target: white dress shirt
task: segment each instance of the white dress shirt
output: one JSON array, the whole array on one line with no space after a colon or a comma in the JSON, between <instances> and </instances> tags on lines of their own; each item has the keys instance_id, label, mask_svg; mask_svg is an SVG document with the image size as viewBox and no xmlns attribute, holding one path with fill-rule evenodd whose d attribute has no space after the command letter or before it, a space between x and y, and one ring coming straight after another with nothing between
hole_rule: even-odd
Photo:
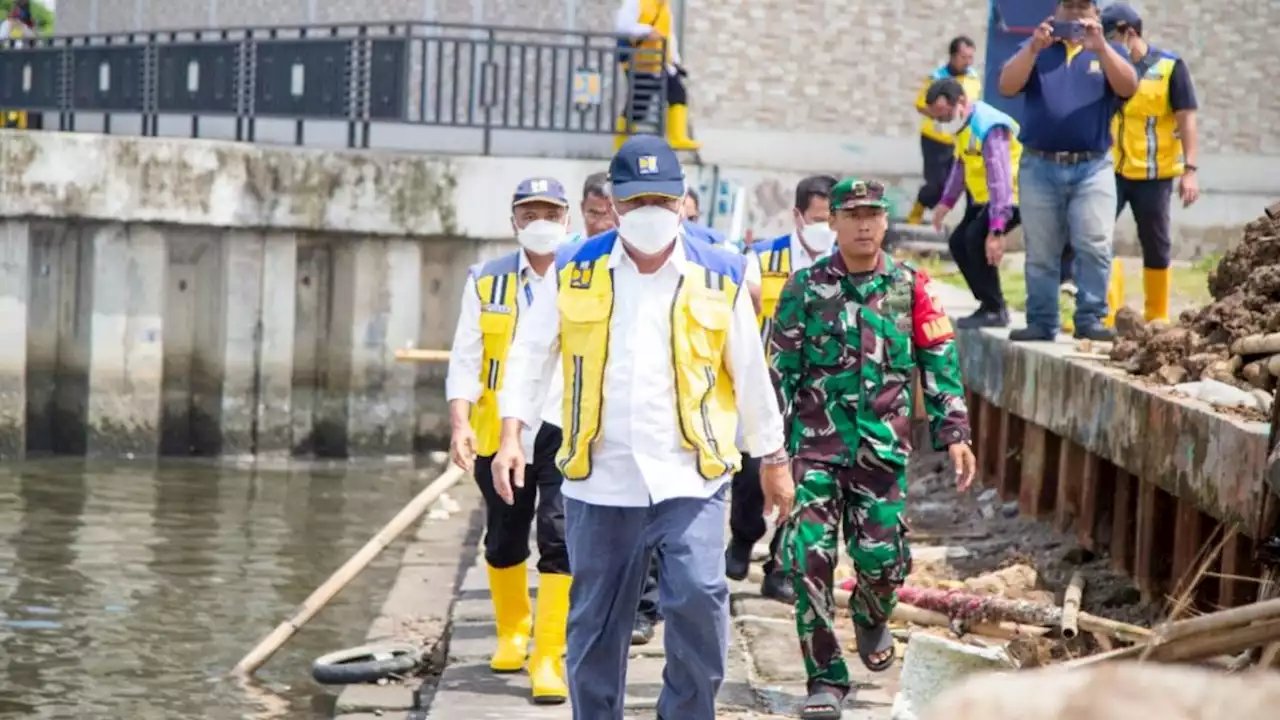
<instances>
[{"instance_id":1,"label":"white dress shirt","mask_svg":"<svg viewBox=\"0 0 1280 720\"><path fill-rule=\"evenodd\" d=\"M475 404L482 391L480 374L483 352L483 335L480 330L481 305L473 275L469 275L464 287L460 313L451 350L446 383L447 400L462 399ZM517 292L517 329L528 322L531 306L538 294L549 287L549 293L554 299L557 280L554 263L548 267L545 275L539 276L529 263L525 251L519 252L518 273L522 286ZM559 363L553 368L554 379L549 384L540 415L535 415L531 427L522 437L527 462L532 462L534 445L541 422L546 422L559 426L562 416L563 383ZM509 351L504 374L503 386L509 383L514 359Z\"/></svg>"},{"instance_id":2,"label":"white dress shirt","mask_svg":"<svg viewBox=\"0 0 1280 720\"><path fill-rule=\"evenodd\" d=\"M563 496L594 505L641 507L678 497L710 497L724 485L728 475L709 482L698 473L695 452L682 446L676 411L670 311L685 263L684 239L678 239L669 260L654 274L641 274L618 240L607 262L613 276L614 296L605 369L600 433L592 447L592 474L585 480L564 482ZM738 294L727 338L726 365L733 379L739 417L748 449L755 455L764 456L783 447L783 424L773 393L750 299L745 291ZM521 322L509 358L509 365L499 403L504 416L518 418L527 425L535 418L548 377L548 362L560 367L560 316L554 294L539 293L526 321Z\"/></svg>"},{"instance_id":3,"label":"white dress shirt","mask_svg":"<svg viewBox=\"0 0 1280 720\"><path fill-rule=\"evenodd\" d=\"M644 21L653 21L657 18L640 18L640 0L624 0L615 15L615 32L620 35L636 39L643 38L653 31L653 27ZM670 52L669 57L673 65L668 65L668 71L674 73L674 65L682 65L675 28L675 17L670 17L670 34L667 40ZM670 14L674 11L669 2L661 12Z\"/></svg>"}]
</instances>

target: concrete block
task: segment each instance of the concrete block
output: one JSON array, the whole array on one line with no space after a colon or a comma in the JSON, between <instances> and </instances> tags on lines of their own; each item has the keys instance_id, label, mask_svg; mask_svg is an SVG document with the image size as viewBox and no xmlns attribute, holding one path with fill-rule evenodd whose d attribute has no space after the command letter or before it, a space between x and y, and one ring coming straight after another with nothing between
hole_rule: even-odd
<instances>
[{"instance_id":1,"label":"concrete block","mask_svg":"<svg viewBox=\"0 0 1280 720\"><path fill-rule=\"evenodd\" d=\"M81 269L81 276L91 278L91 302L87 310L90 317L88 398L86 417L86 452L87 456L156 455L159 448L160 411L163 371L163 303L167 261L165 239L158 229L142 225L128 226L110 224L97 227L91 237L92 266Z\"/></svg>"},{"instance_id":2,"label":"concrete block","mask_svg":"<svg viewBox=\"0 0 1280 720\"><path fill-rule=\"evenodd\" d=\"M416 680L408 685L396 683L384 685L366 684L346 686L335 702L334 714L359 712L404 711L416 709Z\"/></svg>"},{"instance_id":3,"label":"concrete block","mask_svg":"<svg viewBox=\"0 0 1280 720\"><path fill-rule=\"evenodd\" d=\"M8 220L0 224L0 331L7 340L0 346L0 460L19 460L24 457L26 446L26 384L28 312L30 279L30 226L28 222Z\"/></svg>"},{"instance_id":4,"label":"concrete block","mask_svg":"<svg viewBox=\"0 0 1280 720\"><path fill-rule=\"evenodd\" d=\"M62 309L63 277L62 266L67 228L46 222L32 224L29 229L30 242L28 303L25 350L27 447L28 451L50 453L55 451L55 425L57 417L57 396L59 368L60 317ZM67 253L74 263L75 249L73 245ZM65 292L74 293L74 281Z\"/></svg>"},{"instance_id":5,"label":"concrete block","mask_svg":"<svg viewBox=\"0 0 1280 720\"><path fill-rule=\"evenodd\" d=\"M298 283L297 238L293 232L268 232L263 237L261 308L258 356L258 394L256 450L258 454L288 453L293 447L292 424L292 399L295 349L296 287Z\"/></svg>"}]
</instances>

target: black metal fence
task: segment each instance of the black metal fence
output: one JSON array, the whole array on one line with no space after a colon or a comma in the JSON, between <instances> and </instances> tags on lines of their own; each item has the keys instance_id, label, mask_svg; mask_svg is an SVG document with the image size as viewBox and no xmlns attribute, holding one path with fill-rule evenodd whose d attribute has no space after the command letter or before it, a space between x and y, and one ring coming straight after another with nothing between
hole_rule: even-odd
<instances>
[{"instance_id":1,"label":"black metal fence","mask_svg":"<svg viewBox=\"0 0 1280 720\"><path fill-rule=\"evenodd\" d=\"M629 107L647 111L626 122L631 131L663 134L667 102L665 82L643 71L661 67L664 50L635 50L609 34L418 22L182 30L49 37L5 42L0 46L0 108L41 114L42 128L74 131L81 116L101 117L100 130L112 133L112 116L140 116L142 135L158 135L161 117L189 117L191 137L202 137L201 119L233 118L235 140L255 141L258 119L293 120L295 143L304 144L308 121L346 122L348 147L370 147L370 128L376 124L464 128L483 132L483 152L489 153L494 131L611 135Z\"/></svg>"}]
</instances>

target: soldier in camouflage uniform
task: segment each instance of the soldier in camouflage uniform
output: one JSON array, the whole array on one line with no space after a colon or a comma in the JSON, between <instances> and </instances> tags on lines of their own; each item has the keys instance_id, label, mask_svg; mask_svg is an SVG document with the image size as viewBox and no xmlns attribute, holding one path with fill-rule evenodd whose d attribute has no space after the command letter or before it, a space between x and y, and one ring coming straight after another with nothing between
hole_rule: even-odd
<instances>
[{"instance_id":1,"label":"soldier in camouflage uniform","mask_svg":"<svg viewBox=\"0 0 1280 720\"><path fill-rule=\"evenodd\" d=\"M838 251L793 275L779 298L770 340L772 378L786 419L787 439L797 486L795 504L782 545L783 562L795 581L797 629L809 679L809 696L802 718L837 718L852 681L834 632L833 572L838 560L837 535L842 532L855 568L857 584L851 602L858 653L870 671L887 670L896 658L887 622L896 604L896 590L911 570L904 513L913 373L920 370L933 443L939 449L947 448L956 467L958 487L966 490L975 468L952 328L924 273L880 251L887 228L887 205L882 184L846 178L831 191L832 227L836 230Z\"/></svg>"}]
</instances>

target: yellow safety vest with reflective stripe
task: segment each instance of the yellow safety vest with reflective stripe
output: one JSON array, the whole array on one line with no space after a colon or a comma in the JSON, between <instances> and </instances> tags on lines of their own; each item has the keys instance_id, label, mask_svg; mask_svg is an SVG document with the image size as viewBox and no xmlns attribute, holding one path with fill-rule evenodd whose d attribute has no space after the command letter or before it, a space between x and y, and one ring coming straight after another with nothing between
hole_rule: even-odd
<instances>
[{"instance_id":1,"label":"yellow safety vest with reflective stripe","mask_svg":"<svg viewBox=\"0 0 1280 720\"><path fill-rule=\"evenodd\" d=\"M986 204L989 200L986 166L983 154L983 143L993 128L1002 127L1009 131L1010 139L1010 168L1012 187L1012 204L1018 206L1018 175L1022 146L1018 139L1019 125L1012 117L983 102L979 102L974 105L969 121L956 136L956 157L963 163L965 186L975 204Z\"/></svg>"},{"instance_id":2,"label":"yellow safety vest with reflective stripe","mask_svg":"<svg viewBox=\"0 0 1280 720\"><path fill-rule=\"evenodd\" d=\"M481 393L471 410L470 422L477 439L477 455L488 456L496 453L500 444L501 422L497 399L505 372L505 363L514 335L518 318L518 293L520 289L519 262L520 250L473 268L473 277L481 308L479 323L483 339L483 351L479 374Z\"/></svg>"},{"instance_id":3,"label":"yellow safety vest with reflective stripe","mask_svg":"<svg viewBox=\"0 0 1280 720\"><path fill-rule=\"evenodd\" d=\"M967 96L972 102L980 99L982 91L982 82L978 73L972 67L959 76L953 76L948 65L944 63L932 72L927 78L916 99L916 106L919 111L927 107L925 101L928 89L936 80L952 77L961 83ZM945 144L954 144L955 136L943 130L937 122L931 118L922 116L920 132L923 136Z\"/></svg>"},{"instance_id":4,"label":"yellow safety vest with reflective stripe","mask_svg":"<svg viewBox=\"0 0 1280 720\"><path fill-rule=\"evenodd\" d=\"M1129 180L1166 179L1180 176L1184 170L1185 157L1170 99L1170 87L1172 72L1179 58L1164 51L1159 51L1162 57L1149 67L1140 80L1138 90L1122 107L1112 119L1113 152L1116 173Z\"/></svg>"},{"instance_id":5,"label":"yellow safety vest with reflective stripe","mask_svg":"<svg viewBox=\"0 0 1280 720\"><path fill-rule=\"evenodd\" d=\"M746 258L696 242L685 242L686 264L672 308L672 346L670 351L675 383L675 408L683 446L696 452L698 472L709 481L740 469L741 456L735 445L738 419L733 383L725 359L734 303L742 284ZM592 473L591 446L600 435L611 318L614 305L612 272L608 267L610 252L623 252L616 244L617 232L613 230L561 251L557 257L560 342L564 373L563 443L556 460L566 481L586 480Z\"/></svg>"},{"instance_id":6,"label":"yellow safety vest with reflective stripe","mask_svg":"<svg viewBox=\"0 0 1280 720\"><path fill-rule=\"evenodd\" d=\"M666 64L671 63L672 44L670 40L672 33L672 11L669 0L640 0L639 7L638 22L650 26L663 37L667 39L665 53L661 41L645 39L632 45L635 52L635 69L637 73L662 74ZM628 66L624 62L623 69Z\"/></svg>"},{"instance_id":7,"label":"yellow safety vest with reflective stripe","mask_svg":"<svg viewBox=\"0 0 1280 720\"><path fill-rule=\"evenodd\" d=\"M792 268L791 255L791 235L786 235L781 237L753 244L748 251L750 256L759 263L761 274L760 301L761 306L758 318L758 325L767 345L769 331L779 298L790 276Z\"/></svg>"}]
</instances>

